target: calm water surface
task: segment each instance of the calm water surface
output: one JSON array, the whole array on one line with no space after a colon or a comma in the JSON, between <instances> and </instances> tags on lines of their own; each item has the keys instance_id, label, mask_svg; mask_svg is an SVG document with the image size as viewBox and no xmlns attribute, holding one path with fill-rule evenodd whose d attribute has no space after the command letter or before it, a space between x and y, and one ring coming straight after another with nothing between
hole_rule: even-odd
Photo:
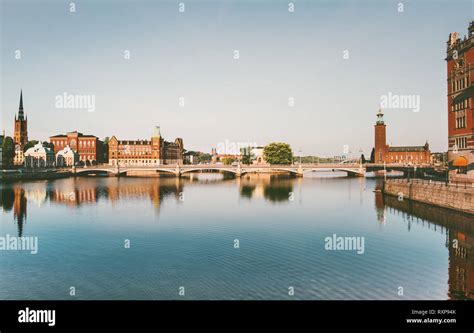
<instances>
[{"instance_id":1,"label":"calm water surface","mask_svg":"<svg viewBox=\"0 0 474 333\"><path fill-rule=\"evenodd\" d=\"M0 236L38 236L39 252L35 256L25 251L0 251L0 299L71 299L69 292L71 285L77 289L75 299L405 299L455 299L474 298L473 220L468 216L426 205L406 202L374 192L380 181L374 178L350 178L313 174L303 179L268 175L247 175L239 179L225 179L219 174L195 174L188 178L130 178L96 177L0 184ZM359 255L354 251L325 251L325 238L333 235L365 237L365 252ZM185 287L185 296L178 296L180 286ZM295 296L287 295L290 286L295 288ZM128 238L131 244L128 250L123 244ZM454 239L459 241L458 249L452 246ZM234 240L239 240L239 249L234 248ZM398 295L400 286L404 295Z\"/></svg>"}]
</instances>

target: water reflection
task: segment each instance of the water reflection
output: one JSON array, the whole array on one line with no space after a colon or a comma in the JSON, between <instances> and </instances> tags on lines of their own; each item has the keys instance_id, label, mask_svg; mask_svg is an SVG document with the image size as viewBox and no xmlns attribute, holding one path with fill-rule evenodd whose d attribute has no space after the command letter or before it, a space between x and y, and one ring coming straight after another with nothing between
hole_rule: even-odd
<instances>
[{"instance_id":1,"label":"water reflection","mask_svg":"<svg viewBox=\"0 0 474 333\"><path fill-rule=\"evenodd\" d=\"M240 195L242 198L251 199L263 198L271 202L284 202L292 200L293 189L293 185L295 181L295 178L290 176L284 175L258 174L247 174L240 178L238 181L240 189Z\"/></svg>"},{"instance_id":2,"label":"water reflection","mask_svg":"<svg viewBox=\"0 0 474 333\"><path fill-rule=\"evenodd\" d=\"M422 203L406 200L399 200L397 197L384 195L376 191L375 196L377 218L379 222L385 222L386 213L396 214L401 215L406 224L408 232L410 231L413 223L420 225L434 231L446 234L446 240L445 244L449 254L448 280L449 290L448 297L451 299L474 299L474 222L472 216L458 212L440 208Z\"/></svg>"},{"instance_id":3,"label":"water reflection","mask_svg":"<svg viewBox=\"0 0 474 333\"><path fill-rule=\"evenodd\" d=\"M246 175L238 179L221 177L217 175L190 175L189 178L164 177L160 178L74 178L51 181L43 181L23 183L0 184L0 204L4 215L11 214L16 225L19 237L23 235L27 218L27 208L31 210L30 216L35 214L30 206L57 205L66 207L71 210L77 210L92 205L97 205L102 201L116 205L123 201L132 201L149 202L158 215L165 200L180 202L186 189L199 185L205 193L213 186L219 186L219 190L223 189L222 184L228 184L237 191L239 197L247 201L262 200L272 204L290 203L293 199L293 193L297 191L297 197L302 200L302 186L306 186L307 199L311 194L318 195L314 190L324 186L324 197L337 198L336 202L351 202L351 196L358 192L360 196L360 206L363 210L362 198L370 199L369 205L373 207L375 221L382 226L393 220L406 225L406 232L410 232L414 224L447 236L445 244L449 259L447 267L448 277L448 299L474 299L474 225L471 216L432 206L408 201L399 201L397 197L385 196L376 190L381 184L381 180L376 181L374 194L371 188L365 188L365 179L350 180L340 179L325 180L322 182L279 175ZM352 189L351 184L356 181L360 182L358 189ZM324 207L315 213L325 214ZM400 217L396 219L388 218L394 216ZM346 219L351 219L349 214Z\"/></svg>"}]
</instances>

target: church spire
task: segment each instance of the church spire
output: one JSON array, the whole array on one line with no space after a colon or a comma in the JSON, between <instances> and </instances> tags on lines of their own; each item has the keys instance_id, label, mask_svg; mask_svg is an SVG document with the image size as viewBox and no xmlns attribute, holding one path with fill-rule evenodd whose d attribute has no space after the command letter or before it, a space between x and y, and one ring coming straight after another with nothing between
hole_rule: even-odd
<instances>
[{"instance_id":1,"label":"church spire","mask_svg":"<svg viewBox=\"0 0 474 333\"><path fill-rule=\"evenodd\" d=\"M20 98L19 111L18 116L18 120L24 120L24 115L23 104L22 91L21 89Z\"/></svg>"}]
</instances>

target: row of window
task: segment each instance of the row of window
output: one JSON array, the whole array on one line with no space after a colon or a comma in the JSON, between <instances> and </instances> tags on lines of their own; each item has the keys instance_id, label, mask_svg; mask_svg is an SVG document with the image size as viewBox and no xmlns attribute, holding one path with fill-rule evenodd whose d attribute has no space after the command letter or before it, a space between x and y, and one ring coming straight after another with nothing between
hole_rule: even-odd
<instances>
[{"instance_id":1,"label":"row of window","mask_svg":"<svg viewBox=\"0 0 474 333\"><path fill-rule=\"evenodd\" d=\"M465 88L469 86L468 79L468 77L465 77L460 79L451 81L451 85L452 91L453 92L464 89Z\"/></svg>"},{"instance_id":2,"label":"row of window","mask_svg":"<svg viewBox=\"0 0 474 333\"><path fill-rule=\"evenodd\" d=\"M467 137L457 137L459 138L455 138L455 145L454 150L459 149L463 149L467 148Z\"/></svg>"},{"instance_id":3,"label":"row of window","mask_svg":"<svg viewBox=\"0 0 474 333\"><path fill-rule=\"evenodd\" d=\"M83 148L90 147L94 148L95 146L95 141L91 140L86 140L84 141L79 141L79 148ZM52 140L53 145L57 147L65 147L67 144L67 142L63 140Z\"/></svg>"},{"instance_id":4,"label":"row of window","mask_svg":"<svg viewBox=\"0 0 474 333\"><path fill-rule=\"evenodd\" d=\"M460 115L456 115L456 119L455 128L457 129L461 128L465 128L466 126L466 118L465 114L458 114Z\"/></svg>"},{"instance_id":5,"label":"row of window","mask_svg":"<svg viewBox=\"0 0 474 333\"><path fill-rule=\"evenodd\" d=\"M394 162L403 161L418 161L418 159L421 163L424 159L423 155L419 156L421 157L419 159L418 156L414 156L410 155L408 156L400 155L391 155L390 157L391 161L396 161Z\"/></svg>"},{"instance_id":6,"label":"row of window","mask_svg":"<svg viewBox=\"0 0 474 333\"><path fill-rule=\"evenodd\" d=\"M451 107L451 111L456 111L466 109L470 107L470 104L469 99L465 99L461 101L456 103L452 103Z\"/></svg>"}]
</instances>

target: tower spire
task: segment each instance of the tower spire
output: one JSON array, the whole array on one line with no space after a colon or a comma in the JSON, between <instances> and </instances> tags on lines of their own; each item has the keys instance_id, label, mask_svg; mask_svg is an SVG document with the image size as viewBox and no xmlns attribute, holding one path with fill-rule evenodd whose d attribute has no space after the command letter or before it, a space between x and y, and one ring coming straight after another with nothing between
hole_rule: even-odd
<instances>
[{"instance_id":1,"label":"tower spire","mask_svg":"<svg viewBox=\"0 0 474 333\"><path fill-rule=\"evenodd\" d=\"M24 115L23 104L22 91L21 89L20 98L19 111L18 115L18 119L20 120L24 120Z\"/></svg>"}]
</instances>

